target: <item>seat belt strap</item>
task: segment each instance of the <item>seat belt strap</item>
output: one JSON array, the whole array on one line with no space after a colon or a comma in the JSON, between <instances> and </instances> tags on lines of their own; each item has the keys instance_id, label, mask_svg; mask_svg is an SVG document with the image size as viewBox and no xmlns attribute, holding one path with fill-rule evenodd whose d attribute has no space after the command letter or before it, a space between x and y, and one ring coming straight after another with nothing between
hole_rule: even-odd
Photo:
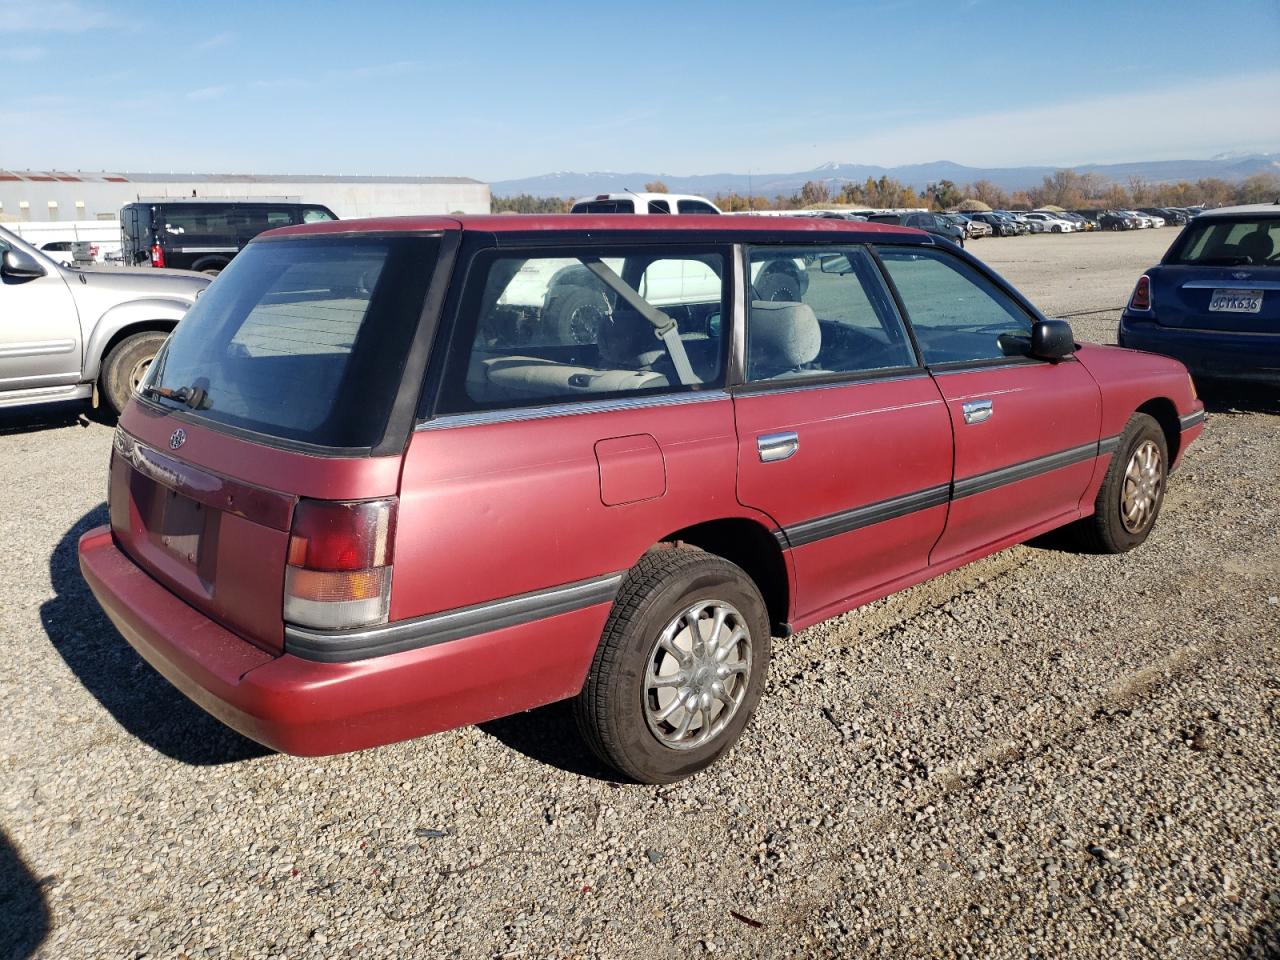
<instances>
[{"instance_id":1,"label":"seat belt strap","mask_svg":"<svg viewBox=\"0 0 1280 960\"><path fill-rule=\"evenodd\" d=\"M668 351L677 375L682 385L696 385L702 382L693 371L683 342L680 338L676 321L644 300L637 292L597 257L588 257L579 259L593 274L654 326L656 334Z\"/></svg>"}]
</instances>

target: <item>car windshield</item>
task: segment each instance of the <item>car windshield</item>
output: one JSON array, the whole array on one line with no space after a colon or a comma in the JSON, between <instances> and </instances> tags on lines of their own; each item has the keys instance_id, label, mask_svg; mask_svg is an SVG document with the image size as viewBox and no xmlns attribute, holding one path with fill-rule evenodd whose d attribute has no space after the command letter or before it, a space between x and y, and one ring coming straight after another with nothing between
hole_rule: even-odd
<instances>
[{"instance_id":1,"label":"car windshield","mask_svg":"<svg viewBox=\"0 0 1280 960\"><path fill-rule=\"evenodd\" d=\"M439 238L406 236L401 238L301 238L251 243L203 294L176 329L150 369L139 391L147 401L201 419L278 439L332 448L366 448L376 446L385 430L440 243Z\"/></svg>"},{"instance_id":2,"label":"car windshield","mask_svg":"<svg viewBox=\"0 0 1280 960\"><path fill-rule=\"evenodd\" d=\"M1166 263L1228 266L1243 265L1263 265L1280 266L1280 217L1214 217L1195 220L1187 227L1165 259Z\"/></svg>"}]
</instances>

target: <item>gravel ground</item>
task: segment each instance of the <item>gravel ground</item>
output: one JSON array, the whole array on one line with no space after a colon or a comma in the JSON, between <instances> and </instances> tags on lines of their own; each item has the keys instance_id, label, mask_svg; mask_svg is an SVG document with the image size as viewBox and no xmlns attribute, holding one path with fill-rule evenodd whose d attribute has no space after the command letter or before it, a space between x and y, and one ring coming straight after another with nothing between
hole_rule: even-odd
<instances>
[{"instance_id":1,"label":"gravel ground","mask_svg":"<svg viewBox=\"0 0 1280 960\"><path fill-rule=\"evenodd\" d=\"M1207 430L1173 480L1160 523L1144 548L1123 557L1084 557L1044 546L1015 548L777 643L768 693L741 746L713 770L672 788L616 785L572 741L563 706L359 754L318 760L270 755L204 716L141 662L99 613L76 571L76 538L103 519L109 428L63 411L0 415L0 716L0 957L686 957L690 956L1275 957L1280 951L1280 497L1280 418L1264 400L1216 399ZM1134 278L1174 237L1165 232L982 240L971 246L1049 312L1071 316L1081 336L1107 340Z\"/></svg>"}]
</instances>

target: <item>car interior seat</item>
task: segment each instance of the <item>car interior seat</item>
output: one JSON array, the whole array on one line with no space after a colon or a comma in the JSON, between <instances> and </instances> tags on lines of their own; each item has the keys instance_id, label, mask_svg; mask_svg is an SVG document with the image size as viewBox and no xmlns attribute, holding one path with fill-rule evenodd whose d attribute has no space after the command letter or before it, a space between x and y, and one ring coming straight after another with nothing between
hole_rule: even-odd
<instances>
[{"instance_id":1,"label":"car interior seat","mask_svg":"<svg viewBox=\"0 0 1280 960\"><path fill-rule=\"evenodd\" d=\"M801 302L752 300L748 325L748 371L751 379L777 379L819 372L805 368L817 358L821 350L821 327L811 306Z\"/></svg>"},{"instance_id":2,"label":"car interior seat","mask_svg":"<svg viewBox=\"0 0 1280 960\"><path fill-rule=\"evenodd\" d=\"M1275 250L1275 243L1268 231L1266 224L1260 224L1256 230L1246 235L1235 245L1240 256L1249 258L1250 262L1254 264L1260 264L1266 262L1273 254Z\"/></svg>"}]
</instances>

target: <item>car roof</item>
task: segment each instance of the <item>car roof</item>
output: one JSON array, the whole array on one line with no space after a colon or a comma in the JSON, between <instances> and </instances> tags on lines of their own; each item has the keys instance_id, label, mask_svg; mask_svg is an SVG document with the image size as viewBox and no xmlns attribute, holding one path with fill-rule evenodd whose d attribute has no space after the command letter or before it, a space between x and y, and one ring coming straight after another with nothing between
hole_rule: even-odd
<instances>
[{"instance_id":1,"label":"car roof","mask_svg":"<svg viewBox=\"0 0 1280 960\"><path fill-rule=\"evenodd\" d=\"M846 234L852 239L891 236L905 239L929 237L923 231L880 223L807 217L726 217L722 215L638 216L622 214L552 214L548 215L501 215L398 217L328 221L278 228L260 235L265 238L362 233L414 233L456 231L491 233L623 233L778 234Z\"/></svg>"},{"instance_id":2,"label":"car roof","mask_svg":"<svg viewBox=\"0 0 1280 960\"><path fill-rule=\"evenodd\" d=\"M1245 215L1249 216L1266 215L1280 217L1280 201L1269 203L1251 204L1217 208L1203 211L1197 215L1197 219L1240 216Z\"/></svg>"},{"instance_id":3,"label":"car roof","mask_svg":"<svg viewBox=\"0 0 1280 960\"><path fill-rule=\"evenodd\" d=\"M633 199L645 201L658 200L691 200L711 203L707 198L699 195L668 193L638 192L622 191L613 193L589 195L577 198L574 202L575 204L619 199Z\"/></svg>"}]
</instances>

